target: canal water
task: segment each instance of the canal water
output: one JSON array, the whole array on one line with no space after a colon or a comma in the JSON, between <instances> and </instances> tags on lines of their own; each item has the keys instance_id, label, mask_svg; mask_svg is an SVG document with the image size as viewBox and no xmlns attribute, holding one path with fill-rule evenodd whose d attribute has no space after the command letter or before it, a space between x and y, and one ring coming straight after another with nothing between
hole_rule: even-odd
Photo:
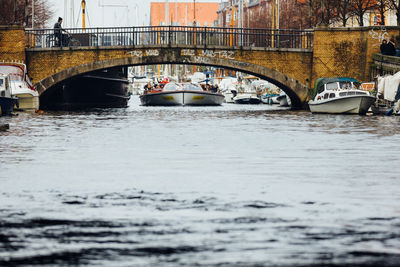
<instances>
[{"instance_id":1,"label":"canal water","mask_svg":"<svg viewBox=\"0 0 400 267\"><path fill-rule=\"evenodd\" d=\"M0 123L10 123L10 130L0 133L0 265L97 266L317 266L370 265L398 266L400 262L400 184L399 166L400 136L400 117L325 115L314 115L306 111L291 111L266 105L249 106L228 104L218 107L140 107L138 97L133 97L128 109L96 110L81 112L46 112L42 114L20 113L17 117L0 117Z\"/></svg>"}]
</instances>

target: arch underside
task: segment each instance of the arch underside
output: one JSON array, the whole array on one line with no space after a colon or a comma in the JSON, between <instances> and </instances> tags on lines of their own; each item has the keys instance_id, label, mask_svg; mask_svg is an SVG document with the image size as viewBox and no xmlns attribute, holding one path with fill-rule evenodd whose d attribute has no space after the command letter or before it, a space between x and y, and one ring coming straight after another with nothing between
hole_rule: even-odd
<instances>
[{"instance_id":1,"label":"arch underside","mask_svg":"<svg viewBox=\"0 0 400 267\"><path fill-rule=\"evenodd\" d=\"M85 64L70 68L57 73L40 81L35 85L41 95L48 89L58 83L75 76L84 74L88 72L115 67L120 66L135 66L146 65L169 64L198 65L204 66L219 67L247 73L268 81L281 88L291 99L293 107L301 107L307 97L308 87L302 84L296 80L286 75L275 70L251 63L243 62L230 59L205 57L187 56L177 56L176 53L167 53L163 55L148 57L130 57L120 58Z\"/></svg>"}]
</instances>

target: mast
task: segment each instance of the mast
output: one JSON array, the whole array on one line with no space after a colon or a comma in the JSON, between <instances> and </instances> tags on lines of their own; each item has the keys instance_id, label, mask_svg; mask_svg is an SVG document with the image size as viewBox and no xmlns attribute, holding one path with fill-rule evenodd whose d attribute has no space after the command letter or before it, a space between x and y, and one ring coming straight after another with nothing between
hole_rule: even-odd
<instances>
[{"instance_id":1,"label":"mast","mask_svg":"<svg viewBox=\"0 0 400 267\"><path fill-rule=\"evenodd\" d=\"M82 13L82 27L84 30L82 31L85 31L85 15L86 1L84 0L81 1Z\"/></svg>"}]
</instances>

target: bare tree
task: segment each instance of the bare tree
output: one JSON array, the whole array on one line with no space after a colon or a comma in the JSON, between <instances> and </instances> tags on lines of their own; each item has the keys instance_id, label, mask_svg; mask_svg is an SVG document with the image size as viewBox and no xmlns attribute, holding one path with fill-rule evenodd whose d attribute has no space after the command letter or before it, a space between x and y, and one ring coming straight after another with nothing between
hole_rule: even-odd
<instances>
[{"instance_id":1,"label":"bare tree","mask_svg":"<svg viewBox=\"0 0 400 267\"><path fill-rule=\"evenodd\" d=\"M385 13L388 11L389 7L389 0L377 0L377 8L379 12L381 21L380 25L385 25Z\"/></svg>"},{"instance_id":2,"label":"bare tree","mask_svg":"<svg viewBox=\"0 0 400 267\"><path fill-rule=\"evenodd\" d=\"M351 8L352 8L354 13L357 17L357 21L358 21L360 26L364 26L364 21L363 21L365 13L370 10L372 9L376 9L377 5L376 4L376 0L351 0Z\"/></svg>"},{"instance_id":3,"label":"bare tree","mask_svg":"<svg viewBox=\"0 0 400 267\"><path fill-rule=\"evenodd\" d=\"M343 27L345 27L347 26L347 22L352 15L351 4L351 0L337 0L336 3L336 16L337 14L336 20L340 22Z\"/></svg>"},{"instance_id":4,"label":"bare tree","mask_svg":"<svg viewBox=\"0 0 400 267\"><path fill-rule=\"evenodd\" d=\"M27 27L32 27L32 0L1 0L0 9L0 25L11 25L13 24L20 25ZM50 7L48 0L34 0L34 6L35 12L34 21L35 27L39 28L43 28L48 24L50 19L54 13Z\"/></svg>"}]
</instances>

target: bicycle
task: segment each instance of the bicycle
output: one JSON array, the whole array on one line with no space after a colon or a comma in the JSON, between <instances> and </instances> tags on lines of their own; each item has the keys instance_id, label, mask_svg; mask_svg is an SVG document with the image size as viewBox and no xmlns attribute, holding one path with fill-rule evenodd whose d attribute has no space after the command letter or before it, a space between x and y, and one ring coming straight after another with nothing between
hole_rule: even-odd
<instances>
[{"instance_id":1,"label":"bicycle","mask_svg":"<svg viewBox=\"0 0 400 267\"><path fill-rule=\"evenodd\" d=\"M81 45L80 41L75 38L73 38L71 34L67 33L69 34L62 34L61 38L62 42L61 46L59 43L59 39L58 37L54 35L50 35L46 38L46 42L48 47L64 47L81 46Z\"/></svg>"},{"instance_id":2,"label":"bicycle","mask_svg":"<svg viewBox=\"0 0 400 267\"><path fill-rule=\"evenodd\" d=\"M81 44L78 39L73 38L71 34L67 33L68 34L64 35L62 39L63 39L62 45L63 47L80 46Z\"/></svg>"}]
</instances>

